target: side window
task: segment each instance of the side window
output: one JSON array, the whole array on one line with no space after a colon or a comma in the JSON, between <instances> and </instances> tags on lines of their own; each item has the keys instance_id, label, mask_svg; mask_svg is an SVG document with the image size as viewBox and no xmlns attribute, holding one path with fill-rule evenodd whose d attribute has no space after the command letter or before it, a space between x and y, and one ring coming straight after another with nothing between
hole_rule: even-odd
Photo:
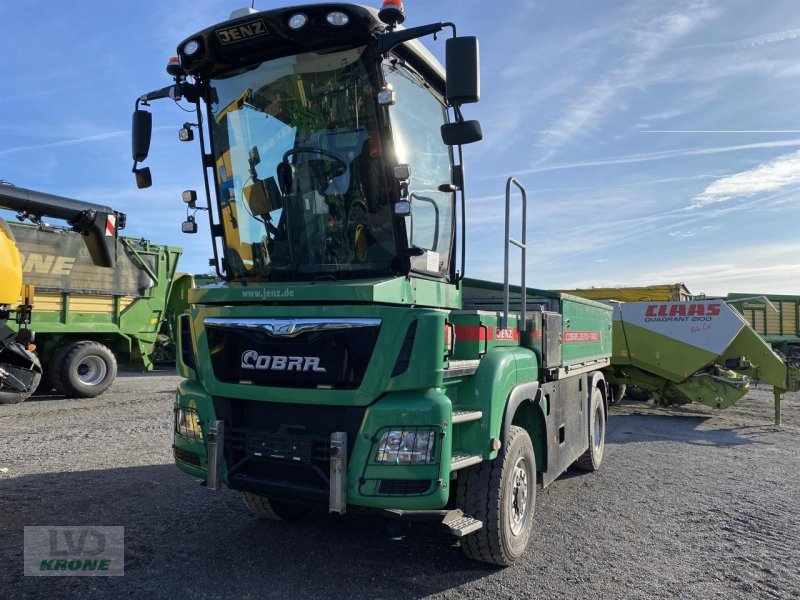
<instances>
[{"instance_id":1,"label":"side window","mask_svg":"<svg viewBox=\"0 0 800 600\"><path fill-rule=\"evenodd\" d=\"M385 77L396 93L396 104L390 108L392 133L397 163L410 165L409 197L413 212L406 222L410 244L425 251L423 256L412 258L412 270L446 277L449 269L453 226L453 193L439 191L439 187L452 181L450 149L442 143L440 128L447 120L446 109L442 103L413 72L400 65L386 64Z\"/></svg>"}]
</instances>

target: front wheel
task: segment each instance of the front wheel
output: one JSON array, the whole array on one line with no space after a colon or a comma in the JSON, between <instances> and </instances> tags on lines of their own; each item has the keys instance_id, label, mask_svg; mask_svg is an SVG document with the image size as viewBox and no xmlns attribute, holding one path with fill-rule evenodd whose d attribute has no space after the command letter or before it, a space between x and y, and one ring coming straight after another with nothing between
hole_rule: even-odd
<instances>
[{"instance_id":1,"label":"front wheel","mask_svg":"<svg viewBox=\"0 0 800 600\"><path fill-rule=\"evenodd\" d=\"M459 507L467 514L483 522L483 528L463 538L461 542L462 551L470 559L508 567L524 553L531 535L536 494L536 461L533 447L528 433L520 427L512 426L500 455L494 461L486 461L464 470L460 476L457 497Z\"/></svg>"}]
</instances>

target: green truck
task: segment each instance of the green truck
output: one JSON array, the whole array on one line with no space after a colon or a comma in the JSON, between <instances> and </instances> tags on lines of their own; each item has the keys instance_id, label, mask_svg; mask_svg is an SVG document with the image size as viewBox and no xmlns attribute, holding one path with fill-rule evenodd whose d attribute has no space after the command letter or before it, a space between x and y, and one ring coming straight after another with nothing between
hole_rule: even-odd
<instances>
[{"instance_id":1,"label":"green truck","mask_svg":"<svg viewBox=\"0 0 800 600\"><path fill-rule=\"evenodd\" d=\"M157 244L140 238L120 237L116 240L116 263L113 269L94 264L80 234L48 226L9 223L21 256L24 283L35 286L33 306L27 327L35 333L36 352L42 364L44 377L39 386L40 391L52 388L69 397L94 397L105 391L114 381L119 363L140 369L152 370L152 357L157 348L158 337L165 325L169 300L181 249Z\"/></svg>"},{"instance_id":2,"label":"green truck","mask_svg":"<svg viewBox=\"0 0 800 600\"><path fill-rule=\"evenodd\" d=\"M404 29L402 3L388 0L380 11L351 4L315 4L259 12L247 8L183 41L168 68L175 84L139 97L133 119L133 169L140 188L152 184L150 170L139 166L148 153L153 116L143 107L159 98L185 99L195 106L197 126L187 123L179 133L184 142L199 136L207 187L207 205L191 189L182 195L190 210L209 210L213 246L220 283L189 290L190 310L178 319L178 372L186 379L178 387L175 409L174 457L179 468L217 490L223 485L240 492L248 509L261 518L293 521L319 506L339 515L352 508L377 510L396 518L433 518L462 539L461 547L469 558L506 566L521 556L530 539L537 486L548 486L571 465L593 472L603 460L609 391L602 370L610 364L612 311L608 306L565 294L536 290L514 297L509 286L509 250L518 247L522 254L522 286L525 290L525 216L520 240L510 236L509 203L520 196L526 213L525 189L512 178L506 185L505 284L464 279L465 207L462 146L482 139L479 123L462 119L462 105L479 99L478 39L455 36L455 26L446 22ZM453 29L447 43L447 73L417 39ZM194 234L197 222L188 217L183 231Z\"/></svg>"},{"instance_id":3,"label":"green truck","mask_svg":"<svg viewBox=\"0 0 800 600\"><path fill-rule=\"evenodd\" d=\"M767 342L789 359L800 364L800 296L768 294L730 293L727 297L727 302L743 315L754 330Z\"/></svg>"}]
</instances>

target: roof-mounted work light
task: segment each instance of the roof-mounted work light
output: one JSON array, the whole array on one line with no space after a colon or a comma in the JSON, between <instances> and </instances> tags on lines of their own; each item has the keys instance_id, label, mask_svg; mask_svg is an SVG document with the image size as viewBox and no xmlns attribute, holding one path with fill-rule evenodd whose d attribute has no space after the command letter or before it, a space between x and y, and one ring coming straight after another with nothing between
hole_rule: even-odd
<instances>
[{"instance_id":1,"label":"roof-mounted work light","mask_svg":"<svg viewBox=\"0 0 800 600\"><path fill-rule=\"evenodd\" d=\"M405 19L405 15L404 6L402 0L384 0L383 4L378 16L382 22L390 26L398 25L403 23Z\"/></svg>"},{"instance_id":2,"label":"roof-mounted work light","mask_svg":"<svg viewBox=\"0 0 800 600\"><path fill-rule=\"evenodd\" d=\"M176 56L169 58L166 69L167 73L171 76L176 77L182 74L183 70L181 66L180 58Z\"/></svg>"}]
</instances>

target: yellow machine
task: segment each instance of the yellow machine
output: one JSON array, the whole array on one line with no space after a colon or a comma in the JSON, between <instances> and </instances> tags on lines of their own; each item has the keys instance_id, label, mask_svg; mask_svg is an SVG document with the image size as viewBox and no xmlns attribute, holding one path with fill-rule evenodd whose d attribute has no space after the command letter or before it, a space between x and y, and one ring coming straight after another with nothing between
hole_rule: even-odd
<instances>
[{"instance_id":1,"label":"yellow machine","mask_svg":"<svg viewBox=\"0 0 800 600\"><path fill-rule=\"evenodd\" d=\"M22 289L22 261L13 234L4 220L0 217L0 404L19 402L28 397L37 387L42 375L41 365L37 356L32 352L31 337L26 329L18 333L6 325L12 310L28 309L32 300L28 291ZM13 307L19 303L22 297L25 307Z\"/></svg>"},{"instance_id":2,"label":"yellow machine","mask_svg":"<svg viewBox=\"0 0 800 600\"><path fill-rule=\"evenodd\" d=\"M22 282L22 267L20 255L16 247L14 237L4 220L0 217L0 306L10 305L16 303L20 297Z\"/></svg>"}]
</instances>

